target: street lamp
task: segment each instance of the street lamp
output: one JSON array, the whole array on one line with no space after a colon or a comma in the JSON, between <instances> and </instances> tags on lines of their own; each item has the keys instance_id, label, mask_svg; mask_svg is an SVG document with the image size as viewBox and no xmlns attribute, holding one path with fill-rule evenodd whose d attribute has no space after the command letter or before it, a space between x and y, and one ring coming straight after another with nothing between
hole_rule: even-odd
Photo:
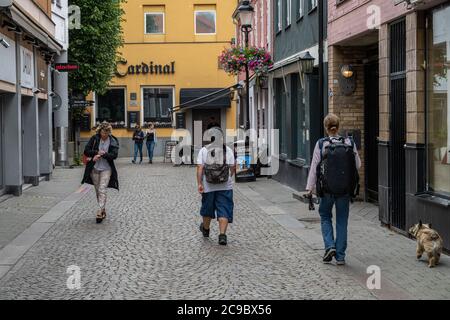
<instances>
[{"instance_id":1,"label":"street lamp","mask_svg":"<svg viewBox=\"0 0 450 320\"><path fill-rule=\"evenodd\" d=\"M315 58L310 55L309 51L306 51L300 58L301 65L302 69L302 72L305 74L311 74L313 71Z\"/></svg>"},{"instance_id":2,"label":"street lamp","mask_svg":"<svg viewBox=\"0 0 450 320\"><path fill-rule=\"evenodd\" d=\"M299 57L299 62L298 60L300 76L301 84L304 91L305 85L305 74L309 74L313 73L314 65L315 58L310 55L309 51L306 51L303 55Z\"/></svg>"},{"instance_id":3,"label":"street lamp","mask_svg":"<svg viewBox=\"0 0 450 320\"><path fill-rule=\"evenodd\" d=\"M249 41L248 36L252 29L252 25L254 10L249 1L242 1L238 9L239 20L241 25L241 30L245 36L245 47L247 50ZM250 102L249 95L249 67L247 62L245 67L246 77L246 117L245 130L250 129L249 114L249 106Z\"/></svg>"}]
</instances>

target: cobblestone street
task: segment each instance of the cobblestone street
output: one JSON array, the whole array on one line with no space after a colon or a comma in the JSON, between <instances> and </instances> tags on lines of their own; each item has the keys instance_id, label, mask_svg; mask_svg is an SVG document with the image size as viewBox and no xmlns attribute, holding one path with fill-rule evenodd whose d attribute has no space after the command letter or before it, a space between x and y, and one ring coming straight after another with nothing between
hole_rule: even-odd
<instances>
[{"instance_id":1,"label":"cobblestone street","mask_svg":"<svg viewBox=\"0 0 450 320\"><path fill-rule=\"evenodd\" d=\"M217 223L213 225L210 239L204 239L198 229L200 196L196 190L195 169L188 167L173 167L169 164L133 165L122 159L119 163L120 192L109 190L107 219L100 226L95 223L96 202L92 188L80 188L75 196L70 194L65 202L75 204L55 218L42 217L40 224L55 222L17 261L7 263L10 256L21 245L7 246L0 250L0 269L8 264L12 267L0 274L0 299L308 299L374 299L386 297L368 289L365 285L368 274L361 274L359 264L362 260L354 261L350 256L347 266L324 265L321 261L322 253L317 223L300 222L299 216L283 214L290 208L277 207L275 198L272 205L264 207L264 192L257 193L262 183L235 185L235 223L229 228L229 246L223 247L217 244ZM441 266L431 270L414 259L414 242L399 235L391 235L399 239L397 253L406 248L404 257L384 255L381 249L370 243L388 232L367 219L367 225L362 231L370 236L365 241L359 232L353 239L351 231L349 254L358 257L362 250L369 257L372 251L376 257L394 261L399 258L398 269L407 264L413 265L410 270L401 270L406 282L409 278L419 286L425 281L424 291L408 291L393 284L386 285L394 298L425 297L428 291L441 298L450 298L450 264L447 256L443 257ZM67 286L67 268L73 264L81 268L81 290L70 290ZM77 169L67 176L66 183L72 186L81 179L81 171ZM8 213L2 208L10 199L0 206L0 217ZM439 282L438 291L427 278ZM39 186L26 192L37 192L46 186ZM303 207L303 203L297 202L291 206Z\"/></svg>"}]
</instances>

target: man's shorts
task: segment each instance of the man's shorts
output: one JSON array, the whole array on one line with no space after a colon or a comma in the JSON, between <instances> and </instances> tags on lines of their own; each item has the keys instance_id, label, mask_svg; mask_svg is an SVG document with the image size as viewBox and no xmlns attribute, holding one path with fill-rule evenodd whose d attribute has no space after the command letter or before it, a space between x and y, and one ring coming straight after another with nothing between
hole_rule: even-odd
<instances>
[{"instance_id":1,"label":"man's shorts","mask_svg":"<svg viewBox=\"0 0 450 320\"><path fill-rule=\"evenodd\" d=\"M217 214L217 219L222 218L227 218L229 223L233 223L233 213L234 207L233 194L233 190L224 190L222 191L214 191L202 194L202 204L200 212L201 216L205 217L209 217L215 219Z\"/></svg>"}]
</instances>

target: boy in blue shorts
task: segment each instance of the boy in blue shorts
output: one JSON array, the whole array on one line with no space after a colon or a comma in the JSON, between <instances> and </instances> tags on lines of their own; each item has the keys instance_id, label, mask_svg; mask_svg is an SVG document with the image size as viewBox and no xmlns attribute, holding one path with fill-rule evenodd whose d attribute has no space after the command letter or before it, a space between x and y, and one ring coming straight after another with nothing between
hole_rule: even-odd
<instances>
[{"instance_id":1,"label":"boy in blue shorts","mask_svg":"<svg viewBox=\"0 0 450 320\"><path fill-rule=\"evenodd\" d=\"M232 178L235 173L235 161L233 151L223 143L223 131L218 127L214 127L208 130L208 135L212 136L211 140L211 144L204 147L199 152L197 160L197 174L198 190L202 197L202 203L200 213L204 221L200 225L200 229L204 237L209 237L210 225L212 219L218 219L220 232L219 237L219 245L227 245L227 238L226 233L228 224L233 222L233 211L234 207L233 196L233 180Z\"/></svg>"}]
</instances>

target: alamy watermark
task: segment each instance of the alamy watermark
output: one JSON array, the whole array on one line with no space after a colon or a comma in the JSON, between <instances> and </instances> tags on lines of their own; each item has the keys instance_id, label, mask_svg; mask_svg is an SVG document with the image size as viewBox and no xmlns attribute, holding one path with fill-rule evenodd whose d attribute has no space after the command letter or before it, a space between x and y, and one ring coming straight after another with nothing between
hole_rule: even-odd
<instances>
[{"instance_id":1,"label":"alamy watermark","mask_svg":"<svg viewBox=\"0 0 450 320\"><path fill-rule=\"evenodd\" d=\"M194 136L192 136L191 131L184 129L173 130L171 140L179 143L172 149L171 158L173 163L178 165L183 164L192 164L196 163L197 156L204 142L213 144L211 145L220 149L224 143L236 153L236 164L242 168L252 165L260 165L262 175L275 175L279 169L279 129L274 129L270 130L266 129L261 129L257 130L251 129L247 130L239 129L227 129L225 133L221 130L210 129L205 131L202 135L202 121L194 121Z\"/></svg>"},{"instance_id":2,"label":"alamy watermark","mask_svg":"<svg viewBox=\"0 0 450 320\"><path fill-rule=\"evenodd\" d=\"M366 283L368 289L371 290L377 289L377 290L381 289L381 271L380 267L375 265L370 265L372 266L367 267L367 274L371 274L370 275L367 280Z\"/></svg>"},{"instance_id":3,"label":"alamy watermark","mask_svg":"<svg viewBox=\"0 0 450 320\"><path fill-rule=\"evenodd\" d=\"M375 29L380 29L381 23L381 9L379 6L375 5L369 5L367 8L367 14L368 16L366 24L368 29L372 30Z\"/></svg>"},{"instance_id":4,"label":"alamy watermark","mask_svg":"<svg viewBox=\"0 0 450 320\"><path fill-rule=\"evenodd\" d=\"M71 290L80 290L81 288L81 271L80 267L75 265L72 265L67 268L66 273L70 275L67 279L66 284L68 289Z\"/></svg>"},{"instance_id":5,"label":"alamy watermark","mask_svg":"<svg viewBox=\"0 0 450 320\"><path fill-rule=\"evenodd\" d=\"M68 7L68 26L69 30L77 29L81 29L81 11L80 7L75 5L72 5Z\"/></svg>"}]
</instances>

